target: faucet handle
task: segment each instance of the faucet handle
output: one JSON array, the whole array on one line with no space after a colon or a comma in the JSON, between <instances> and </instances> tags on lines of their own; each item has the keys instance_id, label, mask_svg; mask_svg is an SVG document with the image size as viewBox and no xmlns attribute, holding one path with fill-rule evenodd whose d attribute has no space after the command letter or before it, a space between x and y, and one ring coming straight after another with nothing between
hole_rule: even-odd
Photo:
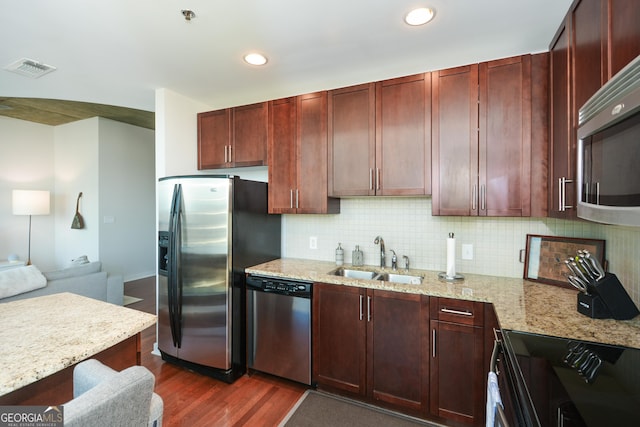
<instances>
[{"instance_id":1,"label":"faucet handle","mask_svg":"<svg viewBox=\"0 0 640 427\"><path fill-rule=\"evenodd\" d=\"M391 258L392 264L392 268L393 270L397 270L397 258L396 254L394 250L390 250L391 253L392 251L392 260Z\"/></svg>"},{"instance_id":2,"label":"faucet handle","mask_svg":"<svg viewBox=\"0 0 640 427\"><path fill-rule=\"evenodd\" d=\"M405 270L408 271L409 269L409 257L405 255L403 255L403 259L405 266Z\"/></svg>"}]
</instances>

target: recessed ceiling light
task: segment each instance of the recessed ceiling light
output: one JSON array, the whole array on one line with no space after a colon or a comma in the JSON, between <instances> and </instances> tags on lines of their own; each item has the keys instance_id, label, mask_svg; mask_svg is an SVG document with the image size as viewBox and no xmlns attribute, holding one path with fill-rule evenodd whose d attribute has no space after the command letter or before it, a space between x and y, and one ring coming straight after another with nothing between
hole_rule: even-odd
<instances>
[{"instance_id":1,"label":"recessed ceiling light","mask_svg":"<svg viewBox=\"0 0 640 427\"><path fill-rule=\"evenodd\" d=\"M435 15L435 10L432 8L418 8L410 11L405 17L405 22L409 25L413 26L417 26L425 24L432 20Z\"/></svg>"},{"instance_id":2,"label":"recessed ceiling light","mask_svg":"<svg viewBox=\"0 0 640 427\"><path fill-rule=\"evenodd\" d=\"M249 64L258 66L263 65L267 63L267 59L264 55L257 53L250 53L244 56L245 63L246 62Z\"/></svg>"}]
</instances>

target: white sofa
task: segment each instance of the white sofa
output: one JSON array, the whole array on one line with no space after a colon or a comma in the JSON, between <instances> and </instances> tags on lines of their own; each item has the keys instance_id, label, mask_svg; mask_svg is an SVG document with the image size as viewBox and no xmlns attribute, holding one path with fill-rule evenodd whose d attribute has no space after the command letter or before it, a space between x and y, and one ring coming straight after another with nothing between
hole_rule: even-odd
<instances>
[{"instance_id":1,"label":"white sofa","mask_svg":"<svg viewBox=\"0 0 640 427\"><path fill-rule=\"evenodd\" d=\"M37 289L0 299L0 303L64 292L69 292L96 299L119 305L123 305L124 288L122 275L116 274L110 274L101 270L102 266L101 261L96 261L71 267L65 269L49 272L42 273L46 279L46 286Z\"/></svg>"}]
</instances>

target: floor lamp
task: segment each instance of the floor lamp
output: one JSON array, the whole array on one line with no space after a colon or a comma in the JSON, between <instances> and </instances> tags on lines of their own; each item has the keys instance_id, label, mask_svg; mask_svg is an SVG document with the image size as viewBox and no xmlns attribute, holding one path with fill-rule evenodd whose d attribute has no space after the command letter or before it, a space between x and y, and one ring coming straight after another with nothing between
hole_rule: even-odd
<instances>
[{"instance_id":1,"label":"floor lamp","mask_svg":"<svg viewBox=\"0 0 640 427\"><path fill-rule=\"evenodd\" d=\"M30 190L13 190L12 195L12 209L14 215L29 215L29 235L28 254L27 265L31 265L30 253L31 237L31 215L48 215L50 212L50 191Z\"/></svg>"}]
</instances>

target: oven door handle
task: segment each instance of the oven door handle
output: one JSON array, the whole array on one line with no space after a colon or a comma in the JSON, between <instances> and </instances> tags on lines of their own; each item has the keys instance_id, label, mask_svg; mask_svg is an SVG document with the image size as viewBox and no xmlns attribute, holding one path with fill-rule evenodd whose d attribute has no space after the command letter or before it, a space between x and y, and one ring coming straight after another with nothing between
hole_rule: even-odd
<instances>
[{"instance_id":1,"label":"oven door handle","mask_svg":"<svg viewBox=\"0 0 640 427\"><path fill-rule=\"evenodd\" d=\"M490 361L490 368L489 366L490 372L492 372L498 374L496 367L499 355L502 350L502 342L496 339L494 342L494 345Z\"/></svg>"},{"instance_id":2,"label":"oven door handle","mask_svg":"<svg viewBox=\"0 0 640 427\"><path fill-rule=\"evenodd\" d=\"M490 372L488 376L487 391L486 424L488 426L510 427L506 417L502 401L497 383L497 363L500 353L502 353L502 342L496 337L490 361Z\"/></svg>"}]
</instances>

